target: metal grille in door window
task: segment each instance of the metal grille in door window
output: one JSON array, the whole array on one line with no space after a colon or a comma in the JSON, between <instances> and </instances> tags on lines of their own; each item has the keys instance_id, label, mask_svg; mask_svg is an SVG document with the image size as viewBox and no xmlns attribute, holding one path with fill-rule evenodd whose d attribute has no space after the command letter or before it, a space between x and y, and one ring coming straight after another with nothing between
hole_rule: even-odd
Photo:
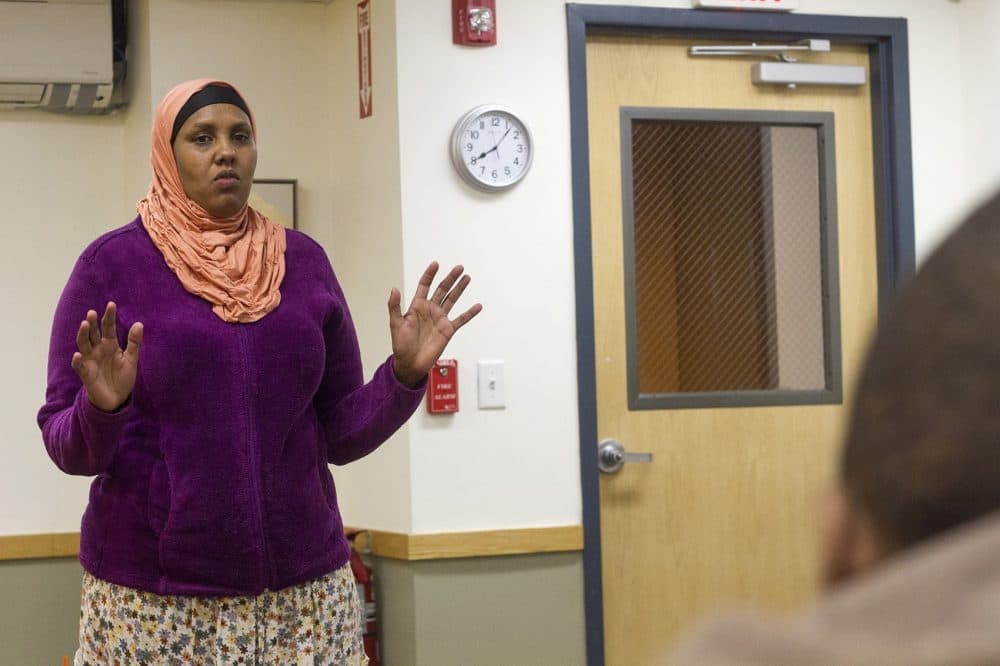
<instances>
[{"instance_id":1,"label":"metal grille in door window","mask_svg":"<svg viewBox=\"0 0 1000 666\"><path fill-rule=\"evenodd\" d=\"M635 117L634 110L623 119L625 161L627 298L629 327L631 401L634 407L699 406L793 402L827 402L839 397L839 347L835 328L837 312L830 298L836 291L834 205L832 197L832 154L826 148L833 125L789 124L786 113L783 122Z\"/></svg>"}]
</instances>

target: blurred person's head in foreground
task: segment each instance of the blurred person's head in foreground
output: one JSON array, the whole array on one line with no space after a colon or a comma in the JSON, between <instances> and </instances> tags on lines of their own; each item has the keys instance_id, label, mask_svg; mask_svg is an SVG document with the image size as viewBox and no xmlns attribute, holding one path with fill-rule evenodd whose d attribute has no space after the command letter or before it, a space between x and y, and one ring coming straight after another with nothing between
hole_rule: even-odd
<instances>
[{"instance_id":1,"label":"blurred person's head in foreground","mask_svg":"<svg viewBox=\"0 0 1000 666\"><path fill-rule=\"evenodd\" d=\"M831 500L827 515L825 575L828 583L835 583L867 570L898 552L1000 508L1000 197L980 209L931 255L878 328L857 388L853 413L841 461L838 491Z\"/></svg>"},{"instance_id":2,"label":"blurred person's head in foreground","mask_svg":"<svg viewBox=\"0 0 1000 666\"><path fill-rule=\"evenodd\" d=\"M980 209L931 255L881 321L861 373L842 457L837 489L831 496L825 522L824 574L829 588L817 604L796 617L779 620L744 612L716 618L691 635L670 657L670 664L706 666L798 664L913 665L1000 664L1000 470L1000 196Z\"/></svg>"}]
</instances>

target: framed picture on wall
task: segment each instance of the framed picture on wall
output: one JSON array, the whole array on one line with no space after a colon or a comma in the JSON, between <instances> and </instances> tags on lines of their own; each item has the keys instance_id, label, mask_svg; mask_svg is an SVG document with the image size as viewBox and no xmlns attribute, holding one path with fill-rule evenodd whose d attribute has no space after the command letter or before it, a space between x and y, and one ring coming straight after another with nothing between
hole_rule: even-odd
<instances>
[{"instance_id":1,"label":"framed picture on wall","mask_svg":"<svg viewBox=\"0 0 1000 666\"><path fill-rule=\"evenodd\" d=\"M289 228L297 228L297 179L254 179L248 204L272 220Z\"/></svg>"}]
</instances>

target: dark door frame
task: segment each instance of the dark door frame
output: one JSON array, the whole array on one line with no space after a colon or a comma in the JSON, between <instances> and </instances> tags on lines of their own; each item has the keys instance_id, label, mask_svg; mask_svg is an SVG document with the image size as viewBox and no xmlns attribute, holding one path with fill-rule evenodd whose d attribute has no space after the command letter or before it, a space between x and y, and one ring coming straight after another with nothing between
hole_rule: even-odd
<instances>
[{"instance_id":1,"label":"dark door frame","mask_svg":"<svg viewBox=\"0 0 1000 666\"><path fill-rule=\"evenodd\" d=\"M582 500L584 535L584 585L588 665L604 664L604 641L599 490L597 456L596 387L594 351L594 311L592 275L590 189L586 73L586 37L595 34L632 35L663 35L713 39L761 40L770 39L783 41L810 38L828 38L835 42L867 45L870 55L877 248L878 298L880 316L902 282L915 271L907 26L905 19L819 15L735 12L580 4L567 4L567 18L570 94L579 417Z\"/></svg>"}]
</instances>

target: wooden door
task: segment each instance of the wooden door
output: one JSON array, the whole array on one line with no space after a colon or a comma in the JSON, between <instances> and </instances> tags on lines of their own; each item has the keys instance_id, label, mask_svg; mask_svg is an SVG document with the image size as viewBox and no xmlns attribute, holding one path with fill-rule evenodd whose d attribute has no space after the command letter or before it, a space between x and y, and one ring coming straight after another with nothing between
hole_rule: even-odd
<instances>
[{"instance_id":1,"label":"wooden door","mask_svg":"<svg viewBox=\"0 0 1000 666\"><path fill-rule=\"evenodd\" d=\"M867 86L852 88L818 87L793 89L755 86L750 79L750 58L691 58L686 50L693 42L669 38L588 36L586 46L593 268L597 421L599 438L620 440L628 451L653 453L651 464L626 464L620 473L601 475L600 489L605 659L612 666L656 663L683 632L712 611L742 603L774 609L793 609L815 596L818 570L818 504L821 493L831 483L847 402L877 310L877 274L870 92ZM656 345L648 336L629 343L626 276L642 238L634 237L635 248L625 248L621 137L622 107L821 112L833 115L835 164L836 284L826 285L840 310L833 335L840 366L836 368L845 396L831 404L758 404L754 406L632 409L629 405L629 346ZM810 55L809 61L869 66L867 48L835 44L831 54ZM663 278L666 319L678 314L675 305L692 281L671 283L669 270ZM691 348L669 341L676 365L691 357ZM725 201L739 194L717 186L709 196ZM720 233L740 226L722 221ZM746 300L735 294L733 302L746 307ZM755 381L768 382L765 368ZM748 328L746 337L765 334ZM711 279L711 271L696 280ZM711 330L697 335L711 338Z\"/></svg>"}]
</instances>

